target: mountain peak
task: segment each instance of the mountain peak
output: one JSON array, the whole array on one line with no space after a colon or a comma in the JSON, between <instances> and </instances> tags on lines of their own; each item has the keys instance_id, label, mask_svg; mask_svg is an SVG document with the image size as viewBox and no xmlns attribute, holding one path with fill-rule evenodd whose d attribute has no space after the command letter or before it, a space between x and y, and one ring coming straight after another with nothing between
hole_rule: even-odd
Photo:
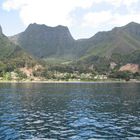
<instances>
[{"instance_id":1,"label":"mountain peak","mask_svg":"<svg viewBox=\"0 0 140 140\"><path fill-rule=\"evenodd\" d=\"M26 33L37 34L43 34L47 35L48 33L48 35L52 33L57 34L59 35L57 36L65 36L66 38L66 36L72 40L73 40L73 38L67 26L57 25L59 26L51 27L44 24L41 24L33 23L31 24L27 27L25 31Z\"/></svg>"},{"instance_id":2,"label":"mountain peak","mask_svg":"<svg viewBox=\"0 0 140 140\"><path fill-rule=\"evenodd\" d=\"M135 29L140 27L140 24L135 22L131 22L122 27L119 28L123 29Z\"/></svg>"},{"instance_id":3,"label":"mountain peak","mask_svg":"<svg viewBox=\"0 0 140 140\"><path fill-rule=\"evenodd\" d=\"M27 29L23 32L17 35L17 43L26 50L34 56L41 58L62 58L60 59L66 58L67 60L77 58L83 55L87 55L88 56L93 55L106 56L107 58L111 58L112 54L128 54L138 49L140 49L140 24L133 22L130 23L122 27L117 27L109 31L100 32L96 34L92 37L91 38L80 41L74 40L69 31L68 27L60 25L59 25L55 27L50 27L43 24L38 24L34 23L29 25Z\"/></svg>"},{"instance_id":4,"label":"mountain peak","mask_svg":"<svg viewBox=\"0 0 140 140\"><path fill-rule=\"evenodd\" d=\"M42 24L42 25L35 23L31 23L31 25L30 23L26 29L26 31L29 30L31 30L39 28L44 26L46 26Z\"/></svg>"},{"instance_id":5,"label":"mountain peak","mask_svg":"<svg viewBox=\"0 0 140 140\"><path fill-rule=\"evenodd\" d=\"M131 22L126 25L127 26L138 26L139 24L135 22Z\"/></svg>"},{"instance_id":6,"label":"mountain peak","mask_svg":"<svg viewBox=\"0 0 140 140\"><path fill-rule=\"evenodd\" d=\"M65 26L59 25L54 27L48 26L44 24L41 24L33 23L31 24L27 27L25 31L26 33L30 33L33 34L34 33L39 34L43 34L48 35L53 33L54 34L58 34L58 36L65 36L66 38L66 36L72 39L73 41L73 37L72 37L70 32L67 26Z\"/></svg>"},{"instance_id":7,"label":"mountain peak","mask_svg":"<svg viewBox=\"0 0 140 140\"><path fill-rule=\"evenodd\" d=\"M31 25L30 23L26 30L29 29L39 28L40 29L57 29L62 30L60 29L65 30L69 30L67 26L65 26L59 25L54 27L48 26L44 24L31 23Z\"/></svg>"},{"instance_id":8,"label":"mountain peak","mask_svg":"<svg viewBox=\"0 0 140 140\"><path fill-rule=\"evenodd\" d=\"M25 31L17 35L17 43L22 47L35 56L37 56L41 58L51 56L63 56L67 53L65 52L72 52L74 40L68 28L68 27L60 25L53 27L46 26L45 24L40 24L32 23L34 24L30 24Z\"/></svg>"},{"instance_id":9,"label":"mountain peak","mask_svg":"<svg viewBox=\"0 0 140 140\"><path fill-rule=\"evenodd\" d=\"M140 33L140 24L133 22L131 22L126 25L122 27L123 31L125 31L130 34L134 36L138 36L139 39Z\"/></svg>"},{"instance_id":10,"label":"mountain peak","mask_svg":"<svg viewBox=\"0 0 140 140\"><path fill-rule=\"evenodd\" d=\"M59 25L53 28L62 29L65 30L63 29L68 30L69 30L67 26L66 26Z\"/></svg>"}]
</instances>

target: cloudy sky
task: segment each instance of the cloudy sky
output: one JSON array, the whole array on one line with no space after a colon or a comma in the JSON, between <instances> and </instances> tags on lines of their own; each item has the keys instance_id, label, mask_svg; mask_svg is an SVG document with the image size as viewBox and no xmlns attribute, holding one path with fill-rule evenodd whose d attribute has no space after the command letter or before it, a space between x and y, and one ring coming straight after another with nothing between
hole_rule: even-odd
<instances>
[{"instance_id":1,"label":"cloudy sky","mask_svg":"<svg viewBox=\"0 0 140 140\"><path fill-rule=\"evenodd\" d=\"M140 23L140 0L0 0L0 24L2 25L4 34L8 35L12 35L20 32L24 30L31 23L45 24L49 26L65 25L69 27L70 31L75 39L82 38L87 38L93 36L96 32L109 30L116 26L122 26L132 21Z\"/></svg>"}]
</instances>

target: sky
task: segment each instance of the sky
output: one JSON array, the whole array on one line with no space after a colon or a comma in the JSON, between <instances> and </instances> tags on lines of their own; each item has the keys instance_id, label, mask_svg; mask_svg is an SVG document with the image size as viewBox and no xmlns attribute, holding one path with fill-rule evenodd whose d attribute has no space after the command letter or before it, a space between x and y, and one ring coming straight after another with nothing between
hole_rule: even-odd
<instances>
[{"instance_id":1,"label":"sky","mask_svg":"<svg viewBox=\"0 0 140 140\"><path fill-rule=\"evenodd\" d=\"M110 30L114 27L118 27L123 26L133 21L134 22L140 23L140 0L0 0L0 25L2 26L4 34L10 36L24 31L29 24L34 23L43 24L54 27L58 25L63 25L68 27L72 35L75 39L84 38L88 38L100 31L106 31Z\"/></svg>"}]
</instances>

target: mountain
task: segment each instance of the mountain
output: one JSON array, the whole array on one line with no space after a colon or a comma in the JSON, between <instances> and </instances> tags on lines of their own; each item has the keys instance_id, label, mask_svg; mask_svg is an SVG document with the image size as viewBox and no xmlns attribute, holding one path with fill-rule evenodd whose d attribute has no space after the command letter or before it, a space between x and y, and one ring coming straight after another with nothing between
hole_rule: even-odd
<instances>
[{"instance_id":1,"label":"mountain","mask_svg":"<svg viewBox=\"0 0 140 140\"><path fill-rule=\"evenodd\" d=\"M116 53L127 54L134 51L138 49L140 49L140 24L139 24L132 22L122 27L117 27L113 29L110 31L104 32L100 32L96 34L92 37L88 39L74 40L70 33L69 29L66 26L49 27L45 25L31 24L29 25L25 31L21 33L10 38L13 41L20 45L26 50L35 56L42 58L50 57L69 56L73 57L74 54L81 56L84 55L94 55L110 57L113 53Z\"/></svg>"},{"instance_id":2,"label":"mountain","mask_svg":"<svg viewBox=\"0 0 140 140\"><path fill-rule=\"evenodd\" d=\"M16 49L17 47L17 45L16 45L9 40L2 32L2 28L0 26L0 59L3 59L10 56L12 52L13 53Z\"/></svg>"},{"instance_id":3,"label":"mountain","mask_svg":"<svg viewBox=\"0 0 140 140\"><path fill-rule=\"evenodd\" d=\"M2 28L0 26L0 65L3 65L4 64L7 69L12 70L10 69L14 70L16 68L20 67L24 67L26 65L30 65L37 62L36 61L31 55L30 55L26 52L20 47L17 45L16 45L8 39L9 38L5 36L2 32Z\"/></svg>"},{"instance_id":4,"label":"mountain","mask_svg":"<svg viewBox=\"0 0 140 140\"><path fill-rule=\"evenodd\" d=\"M73 38L70 33L68 28L64 26L49 27L45 25L40 25L33 23L35 24L30 24L25 31L21 33L10 38L13 41L19 45L23 48L28 52L37 57L42 58L47 58L49 57L54 58L58 57L65 58L72 58L73 56L73 54L74 48L73 48L75 40Z\"/></svg>"},{"instance_id":5,"label":"mountain","mask_svg":"<svg viewBox=\"0 0 140 140\"><path fill-rule=\"evenodd\" d=\"M93 56L93 55L105 57L109 58L114 54L119 53L117 54L122 54L124 55L129 54L135 51L140 49L140 24L135 23L131 22L133 23L130 23L125 26L121 27L117 27L113 29L110 31L104 32L100 32L96 34L92 37L87 40L87 43L90 45L87 45L86 52L87 55L83 56L86 57Z\"/></svg>"},{"instance_id":6,"label":"mountain","mask_svg":"<svg viewBox=\"0 0 140 140\"><path fill-rule=\"evenodd\" d=\"M96 65L103 64L107 64L109 67L109 63L113 61L113 62L121 64L124 64L128 62L133 62L138 63L140 54L140 24L132 22L122 27L116 27L114 28L110 31L99 32L90 38L88 39L84 39L74 40L68 28L64 26L48 27L50 26L35 24L30 24L25 31L21 33L14 36L10 37L10 40L19 45L32 55L39 58L47 59L47 60L51 59L55 61L56 62L60 63L62 62L57 60L61 59L64 61L72 60L75 64L75 62L92 65L92 64Z\"/></svg>"},{"instance_id":7,"label":"mountain","mask_svg":"<svg viewBox=\"0 0 140 140\"><path fill-rule=\"evenodd\" d=\"M85 68L89 68L92 66L95 71L98 71L102 73L110 70L110 66L112 62L114 63L119 67L129 63L138 64L140 65L140 24L132 22L122 27L117 27L111 30L112 31L100 32L96 34L92 37L86 40L83 40L81 47L85 49L84 50L81 55L81 56L77 62L77 66L81 65Z\"/></svg>"}]
</instances>

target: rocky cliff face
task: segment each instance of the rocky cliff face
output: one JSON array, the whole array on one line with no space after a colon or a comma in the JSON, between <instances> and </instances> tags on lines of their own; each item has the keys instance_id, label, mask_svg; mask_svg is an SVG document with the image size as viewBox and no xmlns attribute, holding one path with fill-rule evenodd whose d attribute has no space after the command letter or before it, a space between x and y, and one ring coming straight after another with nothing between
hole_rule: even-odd
<instances>
[{"instance_id":1,"label":"rocky cliff face","mask_svg":"<svg viewBox=\"0 0 140 140\"><path fill-rule=\"evenodd\" d=\"M122 66L119 71L129 71L133 73L140 72L140 68L138 64L127 64L123 66Z\"/></svg>"},{"instance_id":2,"label":"rocky cliff face","mask_svg":"<svg viewBox=\"0 0 140 140\"><path fill-rule=\"evenodd\" d=\"M12 37L11 40L12 40L17 43L27 51L29 52L35 56L41 58L52 57L57 57L61 56L62 57L65 55L72 54L73 48L74 40L71 35L68 28L64 26L51 27L45 26L47 25L30 24L24 32Z\"/></svg>"}]
</instances>

